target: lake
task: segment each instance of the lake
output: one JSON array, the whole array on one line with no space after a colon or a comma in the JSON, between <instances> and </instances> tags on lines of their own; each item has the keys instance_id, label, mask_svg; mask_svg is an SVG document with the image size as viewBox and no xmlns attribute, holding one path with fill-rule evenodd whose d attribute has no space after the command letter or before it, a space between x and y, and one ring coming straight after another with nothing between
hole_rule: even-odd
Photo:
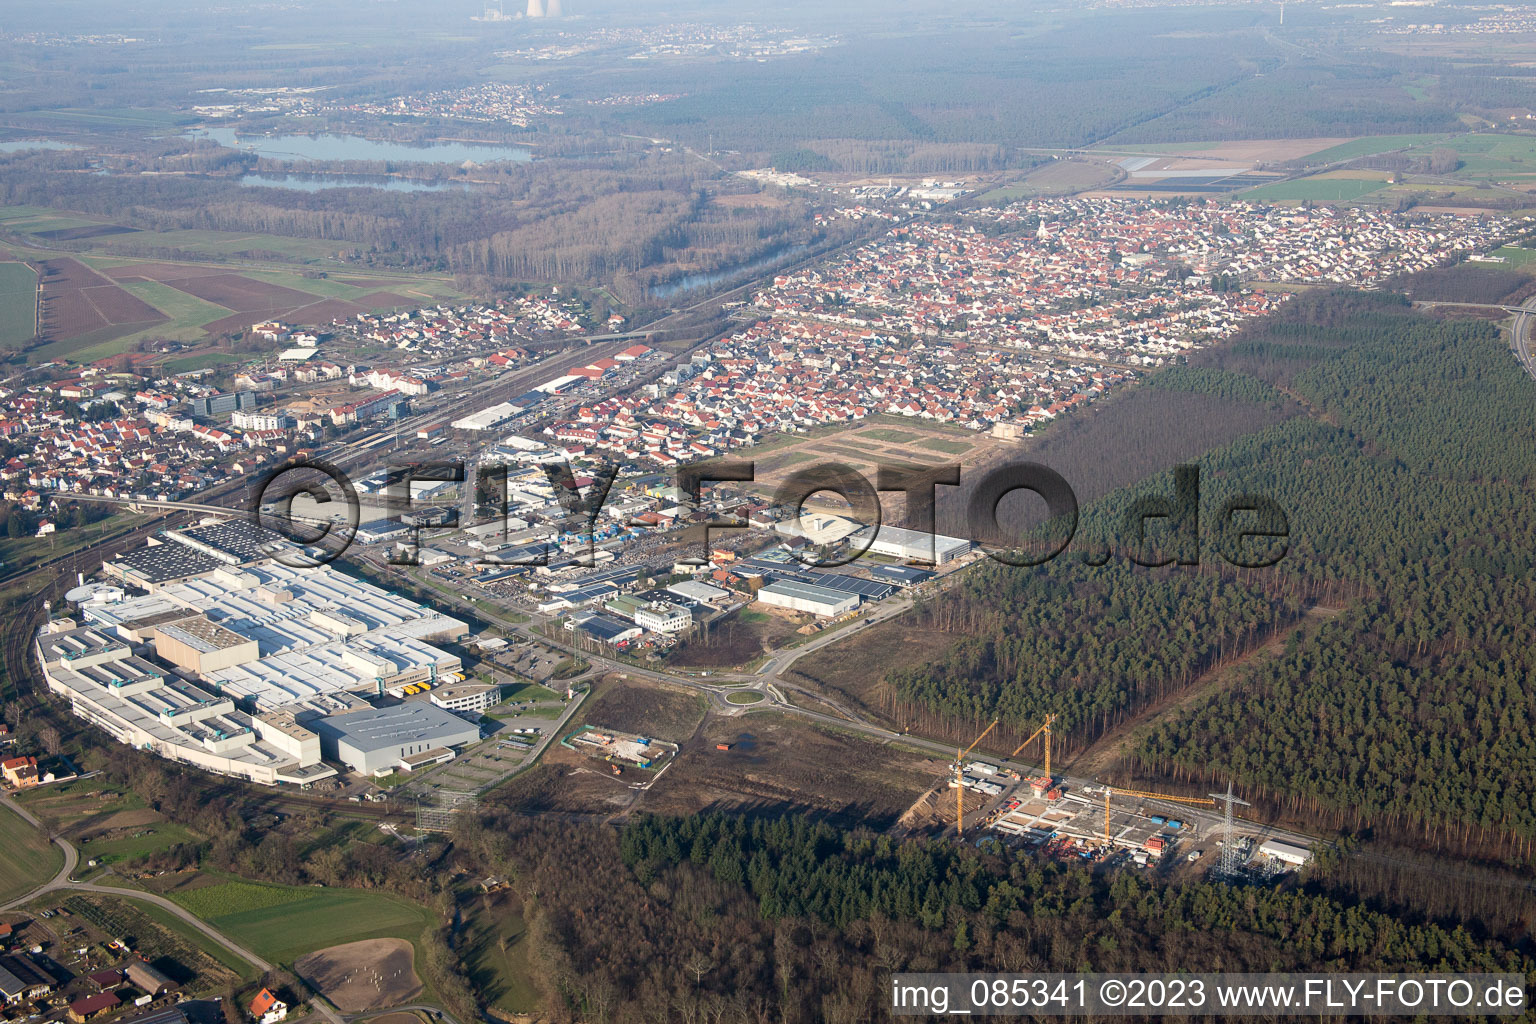
<instances>
[{"instance_id":1,"label":"lake","mask_svg":"<svg viewBox=\"0 0 1536 1024\"><path fill-rule=\"evenodd\" d=\"M21 141L10 141L0 142L0 153L11 153L29 150L77 150L84 148L79 145L48 140L25 140Z\"/></svg>"},{"instance_id":2,"label":"lake","mask_svg":"<svg viewBox=\"0 0 1536 1024\"><path fill-rule=\"evenodd\" d=\"M375 141L356 136L332 134L308 135L237 135L234 128L216 128L189 133L190 137L205 138L225 146L251 152L274 160L299 160L319 162L353 160L387 161L401 163L461 163L468 161L479 163L499 161L526 162L532 159L532 150L519 146L457 142L435 142L424 145Z\"/></svg>"},{"instance_id":3,"label":"lake","mask_svg":"<svg viewBox=\"0 0 1536 1024\"><path fill-rule=\"evenodd\" d=\"M468 183L458 182L431 183L392 178L337 176L316 177L310 176L246 174L239 179L241 185L256 187L282 188L312 192L340 188L370 188L401 192L428 192L468 188Z\"/></svg>"}]
</instances>

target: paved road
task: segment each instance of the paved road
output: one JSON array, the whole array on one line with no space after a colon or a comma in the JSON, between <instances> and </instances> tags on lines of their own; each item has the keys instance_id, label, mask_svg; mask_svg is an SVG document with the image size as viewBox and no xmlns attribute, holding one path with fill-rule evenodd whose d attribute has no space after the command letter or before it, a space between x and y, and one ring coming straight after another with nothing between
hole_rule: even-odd
<instances>
[{"instance_id":1,"label":"paved road","mask_svg":"<svg viewBox=\"0 0 1536 1024\"><path fill-rule=\"evenodd\" d=\"M1536 379L1536 359L1532 352L1532 336L1533 314L1536 314L1536 297L1529 298L1520 311L1516 313L1512 329L1512 344L1516 355L1526 370L1532 377Z\"/></svg>"},{"instance_id":2,"label":"paved road","mask_svg":"<svg viewBox=\"0 0 1536 1024\"><path fill-rule=\"evenodd\" d=\"M153 904L181 919L261 970L268 971L272 969L272 964L239 944L174 902L157 894L136 890L74 881L72 876L78 863L78 853L72 845L60 836L52 835L51 840L65 852L65 864L53 879L24 896L0 907L0 911L10 910L55 891L72 891L105 894ZM46 827L7 794L0 798L0 803L46 834Z\"/></svg>"}]
</instances>

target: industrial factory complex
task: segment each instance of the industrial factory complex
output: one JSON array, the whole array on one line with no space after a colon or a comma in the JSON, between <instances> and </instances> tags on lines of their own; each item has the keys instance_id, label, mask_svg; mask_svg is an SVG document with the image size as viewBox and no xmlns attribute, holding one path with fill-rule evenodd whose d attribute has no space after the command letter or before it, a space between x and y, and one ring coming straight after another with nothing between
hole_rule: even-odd
<instances>
[{"instance_id":1,"label":"industrial factory complex","mask_svg":"<svg viewBox=\"0 0 1536 1024\"><path fill-rule=\"evenodd\" d=\"M68 595L79 617L52 619L35 643L48 688L68 701L74 713L126 744L202 768L260 783L306 785L338 773L326 760L365 774L415 768L454 756L451 748L479 740L478 718L486 693L459 693L450 700L390 703L397 695L462 681L460 658L433 644L463 637L466 624L325 566L293 568L279 560L289 544L276 535L239 520L163 532L148 545L105 565L103 574L127 586L82 585Z\"/></svg>"}]
</instances>

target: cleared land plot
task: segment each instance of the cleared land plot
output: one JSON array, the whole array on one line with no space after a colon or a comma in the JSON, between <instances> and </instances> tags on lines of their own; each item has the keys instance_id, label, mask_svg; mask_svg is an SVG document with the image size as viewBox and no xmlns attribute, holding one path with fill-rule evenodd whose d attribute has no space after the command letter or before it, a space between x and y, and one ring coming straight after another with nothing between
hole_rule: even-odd
<instances>
[{"instance_id":1,"label":"cleared land plot","mask_svg":"<svg viewBox=\"0 0 1536 1024\"><path fill-rule=\"evenodd\" d=\"M16 348L30 340L35 334L35 319L37 274L29 265L17 262L2 262L0 266L0 348Z\"/></svg>"},{"instance_id":2,"label":"cleared land plot","mask_svg":"<svg viewBox=\"0 0 1536 1024\"><path fill-rule=\"evenodd\" d=\"M909 667L936 659L959 640L957 636L938 630L916 628L905 616L899 616L853 634L797 660L790 674L794 679L848 707L861 709L893 726L905 726L894 717L894 695L884 678L893 669Z\"/></svg>"},{"instance_id":3,"label":"cleared land plot","mask_svg":"<svg viewBox=\"0 0 1536 1024\"><path fill-rule=\"evenodd\" d=\"M167 895L188 910L231 935L261 956L287 962L314 949L367 938L394 937L416 941L428 924L428 913L422 908L385 894L346 889L321 889L292 887L228 880L213 885L172 891Z\"/></svg>"},{"instance_id":4,"label":"cleared land plot","mask_svg":"<svg viewBox=\"0 0 1536 1024\"><path fill-rule=\"evenodd\" d=\"M668 659L670 664L682 667L723 668L742 666L794 636L800 622L809 621L808 616L802 618L787 612L781 614L777 612L769 614L750 614L740 612L714 624L707 640L693 640L676 648Z\"/></svg>"},{"instance_id":5,"label":"cleared land plot","mask_svg":"<svg viewBox=\"0 0 1536 1024\"><path fill-rule=\"evenodd\" d=\"M605 685L583 712L583 721L594 726L634 733L680 744L691 737L704 716L707 706L704 696L616 678Z\"/></svg>"},{"instance_id":6,"label":"cleared land plot","mask_svg":"<svg viewBox=\"0 0 1536 1024\"><path fill-rule=\"evenodd\" d=\"M6 871L0 872L0 902L7 902L22 896L51 879L63 865L63 853L38 830L29 824L9 807L0 808L0 863L7 865Z\"/></svg>"},{"instance_id":7,"label":"cleared land plot","mask_svg":"<svg viewBox=\"0 0 1536 1024\"><path fill-rule=\"evenodd\" d=\"M964 467L981 463L998 453L1018 451L1014 443L998 441L984 434L891 417L877 417L855 425L826 428L787 438L775 438L742 454L757 461L753 490L770 495L793 473L816 463L844 462L862 472L871 473L875 462L935 463L958 460Z\"/></svg>"},{"instance_id":8,"label":"cleared land plot","mask_svg":"<svg viewBox=\"0 0 1536 1024\"><path fill-rule=\"evenodd\" d=\"M699 737L641 799L640 806L647 811L665 814L688 814L712 809L769 813L805 812L845 821L858 821L876 829L887 828L944 770L944 761L873 742L858 735L769 712L760 712L745 718L716 718L706 723ZM716 750L717 744L731 744L729 751Z\"/></svg>"},{"instance_id":9,"label":"cleared land plot","mask_svg":"<svg viewBox=\"0 0 1536 1024\"><path fill-rule=\"evenodd\" d=\"M414 969L414 949L410 942L400 939L385 938L365 940L330 947L299 957L294 963L294 971L344 1013L355 1013L387 1008L409 1002L422 991L421 982Z\"/></svg>"}]
</instances>

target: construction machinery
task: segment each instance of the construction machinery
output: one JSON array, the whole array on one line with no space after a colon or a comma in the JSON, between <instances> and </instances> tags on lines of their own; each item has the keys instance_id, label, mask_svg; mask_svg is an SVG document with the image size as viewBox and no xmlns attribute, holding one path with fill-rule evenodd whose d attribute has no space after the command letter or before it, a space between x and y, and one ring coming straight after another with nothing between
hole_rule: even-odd
<instances>
[{"instance_id":1,"label":"construction machinery","mask_svg":"<svg viewBox=\"0 0 1536 1024\"><path fill-rule=\"evenodd\" d=\"M1010 756L1010 760L1014 758L1037 737L1043 736L1043 746L1044 754L1043 759L1044 777L1048 783L1052 779L1051 762L1051 726L1058 716L1054 714L1048 714L1043 724L1014 750Z\"/></svg>"},{"instance_id":2,"label":"construction machinery","mask_svg":"<svg viewBox=\"0 0 1536 1024\"><path fill-rule=\"evenodd\" d=\"M1200 798L1126 789L1105 785L1101 788L1104 796L1104 844L1107 848L1111 842L1110 830L1111 824L1110 798L1112 794L1136 798L1155 799L1199 806L1214 806L1215 802L1212 798Z\"/></svg>"},{"instance_id":3,"label":"construction machinery","mask_svg":"<svg viewBox=\"0 0 1536 1024\"><path fill-rule=\"evenodd\" d=\"M957 750L957 757L955 763L955 784L957 799L957 837L963 837L963 800L964 788L962 781L964 759L991 731L998 724L999 720L995 718L976 738L969 747L962 751Z\"/></svg>"}]
</instances>

